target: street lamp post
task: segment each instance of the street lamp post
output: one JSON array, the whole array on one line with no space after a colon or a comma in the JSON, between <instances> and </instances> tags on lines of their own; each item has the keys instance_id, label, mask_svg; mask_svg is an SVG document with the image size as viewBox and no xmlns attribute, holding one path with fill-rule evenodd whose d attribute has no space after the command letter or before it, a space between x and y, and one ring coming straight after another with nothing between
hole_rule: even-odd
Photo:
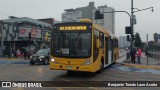
<instances>
[{"instance_id":1,"label":"street lamp post","mask_svg":"<svg viewBox=\"0 0 160 90\"><path fill-rule=\"evenodd\" d=\"M126 13L129 17L130 19L131 33L131 40L130 38L131 45L130 46L132 47L130 47L132 51L133 46L133 42L132 38L134 37L134 21L133 23L134 19L134 13L137 12L149 9L151 9L152 13L154 11L153 8L153 7L146 8L144 9L140 9L142 10L135 8L133 8L133 0L131 0L131 16L129 13L125 11L120 11L106 12L102 12L105 13L111 13L118 12L122 12ZM134 11L134 9L137 9L137 11Z\"/></svg>"},{"instance_id":2,"label":"street lamp post","mask_svg":"<svg viewBox=\"0 0 160 90\"><path fill-rule=\"evenodd\" d=\"M110 13L119 12L123 12L127 14L129 16L130 20L130 26L131 24L131 15L126 11L113 11L111 12L101 12L104 13Z\"/></svg>"},{"instance_id":3,"label":"street lamp post","mask_svg":"<svg viewBox=\"0 0 160 90\"><path fill-rule=\"evenodd\" d=\"M154 7L144 8L146 9L141 9L141 10L136 8L133 8L133 0L131 0L131 31L132 29L131 36L131 40L132 40L132 39L134 36L134 22L133 24L134 18L134 13L137 12L149 9L151 9L152 13L154 11L153 8ZM132 41L131 42L131 49L133 45L133 41ZM138 11L134 11L134 9L135 9Z\"/></svg>"},{"instance_id":4,"label":"street lamp post","mask_svg":"<svg viewBox=\"0 0 160 90\"><path fill-rule=\"evenodd\" d=\"M129 16L130 22L130 27L132 24L132 18L130 14L126 11L114 11L112 12L102 12L104 13L108 13L121 12L125 13ZM132 38L130 40L130 46L131 44L130 50L132 50ZM130 30L132 31L132 29ZM132 36L132 34L130 35ZM131 33L132 33L133 32L131 32Z\"/></svg>"},{"instance_id":5,"label":"street lamp post","mask_svg":"<svg viewBox=\"0 0 160 90\"><path fill-rule=\"evenodd\" d=\"M133 40L132 39L134 34L134 30L133 19L133 12L134 14L133 9L133 0L131 0L131 51L133 47Z\"/></svg>"}]
</instances>

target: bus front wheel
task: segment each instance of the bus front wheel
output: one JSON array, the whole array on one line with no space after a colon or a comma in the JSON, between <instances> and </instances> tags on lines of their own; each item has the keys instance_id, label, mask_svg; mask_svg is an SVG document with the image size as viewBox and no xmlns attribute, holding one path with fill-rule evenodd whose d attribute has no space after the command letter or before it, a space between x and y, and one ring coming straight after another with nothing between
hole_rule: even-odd
<instances>
[{"instance_id":1,"label":"bus front wheel","mask_svg":"<svg viewBox=\"0 0 160 90\"><path fill-rule=\"evenodd\" d=\"M100 64L100 70L97 72L101 73L103 71L104 67L103 59Z\"/></svg>"}]
</instances>

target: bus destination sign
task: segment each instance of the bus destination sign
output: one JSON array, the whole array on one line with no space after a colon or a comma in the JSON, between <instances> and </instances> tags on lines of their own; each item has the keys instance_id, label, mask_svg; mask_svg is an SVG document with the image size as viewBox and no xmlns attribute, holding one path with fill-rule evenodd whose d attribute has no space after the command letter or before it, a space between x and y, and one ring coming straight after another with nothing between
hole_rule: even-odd
<instances>
[{"instance_id":1,"label":"bus destination sign","mask_svg":"<svg viewBox=\"0 0 160 90\"><path fill-rule=\"evenodd\" d=\"M63 26L59 27L59 30L86 30L88 28L85 26Z\"/></svg>"}]
</instances>

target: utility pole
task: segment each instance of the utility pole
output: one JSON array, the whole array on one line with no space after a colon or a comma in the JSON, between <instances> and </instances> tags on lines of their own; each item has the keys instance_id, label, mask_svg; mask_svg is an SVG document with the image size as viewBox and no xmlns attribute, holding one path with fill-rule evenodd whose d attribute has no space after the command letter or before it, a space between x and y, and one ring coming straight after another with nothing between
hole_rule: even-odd
<instances>
[{"instance_id":1,"label":"utility pole","mask_svg":"<svg viewBox=\"0 0 160 90\"><path fill-rule=\"evenodd\" d=\"M134 24L135 24L134 20L136 20L134 16L134 13L137 12L149 9L151 9L152 13L154 11L153 8L154 7L150 7L146 8L139 10L141 9L133 8L133 0L131 0L131 32L132 30L131 35L131 49L132 49L134 45L133 45L134 31ZM134 9L138 10L136 11L134 11Z\"/></svg>"},{"instance_id":2,"label":"utility pole","mask_svg":"<svg viewBox=\"0 0 160 90\"><path fill-rule=\"evenodd\" d=\"M147 67L148 65L148 33L147 36L147 54L146 52L147 58Z\"/></svg>"},{"instance_id":3,"label":"utility pole","mask_svg":"<svg viewBox=\"0 0 160 90\"><path fill-rule=\"evenodd\" d=\"M133 12L134 14L133 8L134 10L133 5L133 0L131 0L131 51L133 47L133 43L132 39L134 34L134 30L133 19Z\"/></svg>"}]
</instances>

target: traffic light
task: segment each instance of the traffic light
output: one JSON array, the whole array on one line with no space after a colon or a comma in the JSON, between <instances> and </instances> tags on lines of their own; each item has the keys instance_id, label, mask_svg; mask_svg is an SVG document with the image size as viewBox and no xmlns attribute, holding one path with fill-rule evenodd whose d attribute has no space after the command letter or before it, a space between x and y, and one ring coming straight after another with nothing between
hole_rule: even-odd
<instances>
[{"instance_id":1,"label":"traffic light","mask_svg":"<svg viewBox=\"0 0 160 90\"><path fill-rule=\"evenodd\" d=\"M130 26L126 27L125 28L125 34L131 34L132 32L132 30Z\"/></svg>"},{"instance_id":2,"label":"traffic light","mask_svg":"<svg viewBox=\"0 0 160 90\"><path fill-rule=\"evenodd\" d=\"M31 40L31 32L29 32L29 40Z\"/></svg>"},{"instance_id":3,"label":"traffic light","mask_svg":"<svg viewBox=\"0 0 160 90\"><path fill-rule=\"evenodd\" d=\"M130 35L127 35L127 41L130 41Z\"/></svg>"},{"instance_id":4,"label":"traffic light","mask_svg":"<svg viewBox=\"0 0 160 90\"><path fill-rule=\"evenodd\" d=\"M95 19L103 19L104 17L104 15L102 14L100 14L100 10L96 10L95 13Z\"/></svg>"}]
</instances>

